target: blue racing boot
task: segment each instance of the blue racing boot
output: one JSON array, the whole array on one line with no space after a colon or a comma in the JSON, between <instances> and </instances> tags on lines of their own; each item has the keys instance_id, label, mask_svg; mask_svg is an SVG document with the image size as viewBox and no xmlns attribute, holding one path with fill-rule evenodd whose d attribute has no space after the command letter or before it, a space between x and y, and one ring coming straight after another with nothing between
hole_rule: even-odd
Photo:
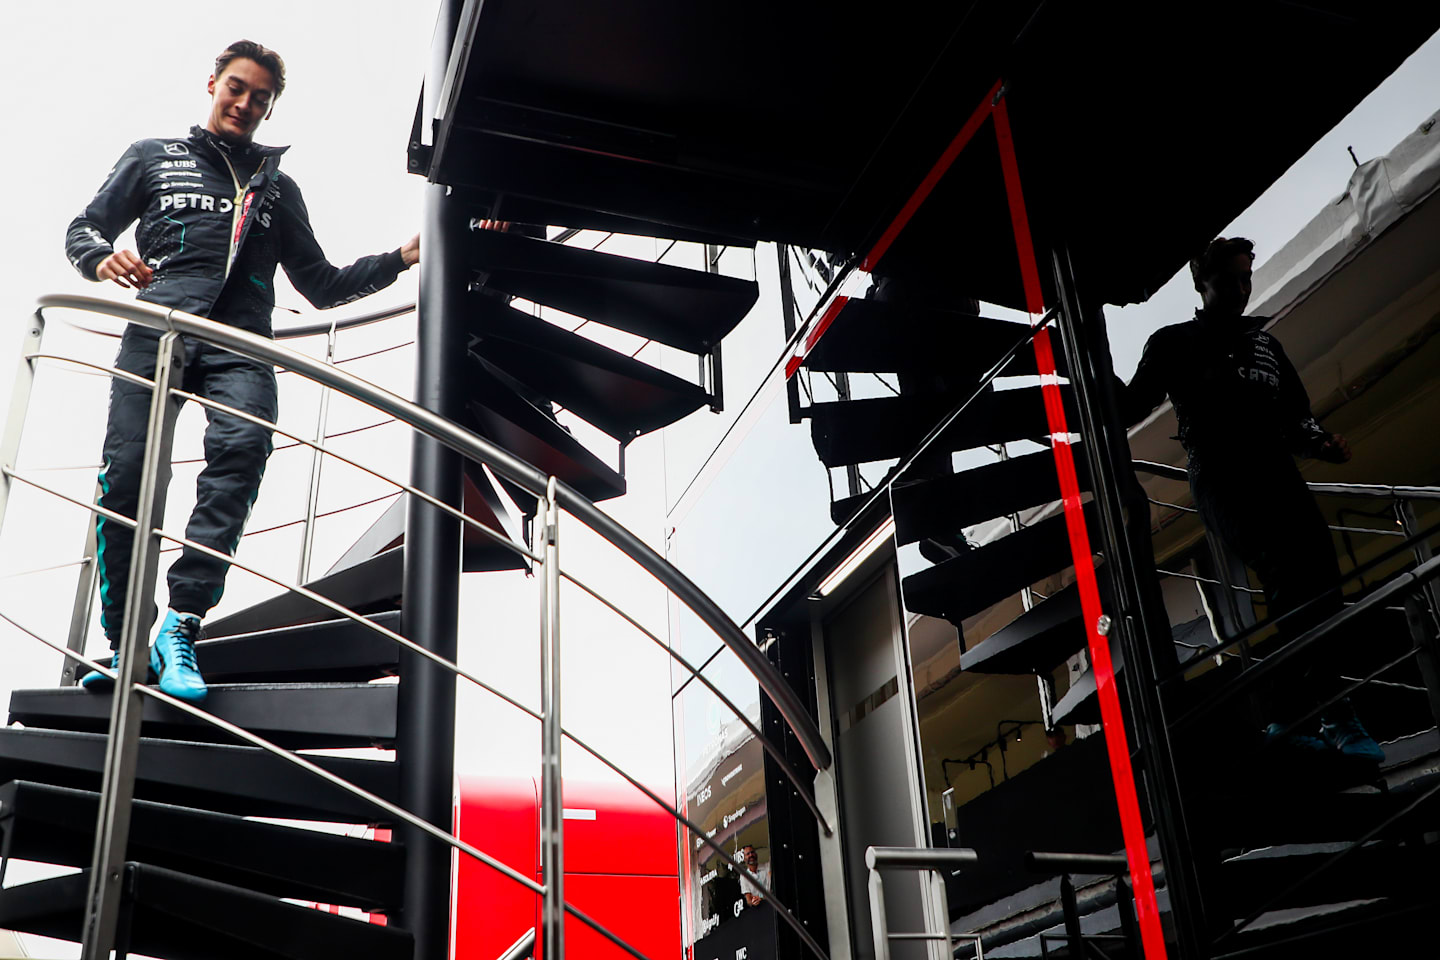
<instances>
[{"instance_id":1,"label":"blue racing boot","mask_svg":"<svg viewBox=\"0 0 1440 960\"><path fill-rule=\"evenodd\" d=\"M1334 720L1322 719L1321 728L1322 735L1327 742L1346 757L1378 765L1384 762L1385 756L1384 750L1368 733L1357 717L1350 711L1347 715Z\"/></svg>"},{"instance_id":2,"label":"blue racing boot","mask_svg":"<svg viewBox=\"0 0 1440 960\"><path fill-rule=\"evenodd\" d=\"M200 619L197 615L168 610L150 654L150 668L159 676L159 690L178 699L198 704L206 698L208 690L197 668L194 645L200 634Z\"/></svg>"},{"instance_id":3,"label":"blue racing boot","mask_svg":"<svg viewBox=\"0 0 1440 960\"><path fill-rule=\"evenodd\" d=\"M1275 749L1295 759L1311 759L1322 756L1330 752L1330 744L1320 738L1297 730L1282 738L1277 737L1285 727L1279 723L1270 723L1264 731L1264 746Z\"/></svg>"},{"instance_id":4,"label":"blue racing boot","mask_svg":"<svg viewBox=\"0 0 1440 960\"><path fill-rule=\"evenodd\" d=\"M80 684L85 690L95 693L107 693L113 689L114 681L108 676L98 671L89 671L80 679ZM112 654L111 656L96 661L101 665L115 670L116 655ZM147 672L146 684L153 684L158 681L152 667Z\"/></svg>"}]
</instances>

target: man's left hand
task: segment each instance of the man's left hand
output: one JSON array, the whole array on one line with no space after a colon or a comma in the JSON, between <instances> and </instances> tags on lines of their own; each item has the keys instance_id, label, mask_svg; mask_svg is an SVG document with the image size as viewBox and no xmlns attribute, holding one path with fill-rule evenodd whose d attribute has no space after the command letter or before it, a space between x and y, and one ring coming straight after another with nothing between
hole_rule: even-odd
<instances>
[{"instance_id":1,"label":"man's left hand","mask_svg":"<svg viewBox=\"0 0 1440 960\"><path fill-rule=\"evenodd\" d=\"M400 247L400 251L402 260L407 268L414 265L419 262L420 256L419 250L420 246L420 237L418 233Z\"/></svg>"},{"instance_id":2,"label":"man's left hand","mask_svg":"<svg viewBox=\"0 0 1440 960\"><path fill-rule=\"evenodd\" d=\"M1351 450L1347 440L1341 435L1337 433L1332 435L1322 446L1318 453L1318 458L1333 463L1344 463L1349 461L1352 456Z\"/></svg>"}]
</instances>

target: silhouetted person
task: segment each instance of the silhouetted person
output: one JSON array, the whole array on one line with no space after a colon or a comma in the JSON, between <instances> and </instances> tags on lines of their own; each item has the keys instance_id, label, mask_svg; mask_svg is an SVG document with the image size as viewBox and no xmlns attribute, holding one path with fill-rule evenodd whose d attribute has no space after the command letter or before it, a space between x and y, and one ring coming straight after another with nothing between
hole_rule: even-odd
<instances>
[{"instance_id":1,"label":"silhouetted person","mask_svg":"<svg viewBox=\"0 0 1440 960\"><path fill-rule=\"evenodd\" d=\"M1278 617L1323 594L1306 612L1280 626L1282 636L1290 640L1341 610L1340 571L1328 526L1296 466L1295 455L1342 463L1351 459L1346 439L1325 429L1313 416L1304 386L1278 340L1263 329L1267 318L1243 315L1251 293L1253 242L1240 238L1218 238L1190 263L1195 288L1204 302L1192 320L1162 328L1150 337L1133 380L1120 394L1127 423L1138 422L1169 395L1179 423L1179 438L1188 455L1188 473L1195 504L1206 527L1255 572L1263 588L1270 618ZM1324 667L1338 661L1337 634L1309 653L1300 679L1278 686L1273 697L1274 721L1264 731L1271 741L1284 723L1297 719L1338 689ZM1325 710L1317 736L1299 730L1280 745L1295 751L1320 753L1334 748L1353 758L1380 763L1385 754L1357 719L1347 700Z\"/></svg>"}]
</instances>

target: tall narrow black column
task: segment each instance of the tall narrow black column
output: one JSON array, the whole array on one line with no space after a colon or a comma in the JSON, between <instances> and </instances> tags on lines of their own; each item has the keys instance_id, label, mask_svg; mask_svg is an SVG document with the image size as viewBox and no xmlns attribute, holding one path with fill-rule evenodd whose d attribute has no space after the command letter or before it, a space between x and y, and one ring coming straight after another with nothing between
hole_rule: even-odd
<instances>
[{"instance_id":1,"label":"tall narrow black column","mask_svg":"<svg viewBox=\"0 0 1440 960\"><path fill-rule=\"evenodd\" d=\"M1208 954L1204 910L1196 867L1196 846L1192 841L1167 724L1155 678L1174 667L1156 653L1169 647L1170 628L1154 571L1156 566L1151 548L1148 502L1137 498L1125 424L1121 420L1114 390L1110 348L1103 313L1080 294L1068 250L1061 246L1053 256L1061 332L1089 468L1099 521L1095 530L1111 576L1115 607L1110 613L1117 626L1127 669L1122 677L1145 776L1143 788L1152 810L1162 853L1178 958L1196 960Z\"/></svg>"},{"instance_id":2,"label":"tall narrow black column","mask_svg":"<svg viewBox=\"0 0 1440 960\"><path fill-rule=\"evenodd\" d=\"M422 226L415 400L421 406L454 420L462 402L463 348L458 327L467 281L458 252L465 219L444 185L426 186ZM447 831L451 828L456 682L454 676L419 655L401 651L397 750L401 776L400 805ZM407 506L403 591L403 634L418 644L448 659L456 659L461 540L458 520L412 497ZM410 826L396 833L407 849L403 911L397 922L415 935L414 960L447 960L451 887L451 848ZM411 484L458 508L462 501L462 462L458 454L417 433L412 445ZM423 116L434 117L435 91L443 77L461 6L458 0L443 0L434 41Z\"/></svg>"}]
</instances>

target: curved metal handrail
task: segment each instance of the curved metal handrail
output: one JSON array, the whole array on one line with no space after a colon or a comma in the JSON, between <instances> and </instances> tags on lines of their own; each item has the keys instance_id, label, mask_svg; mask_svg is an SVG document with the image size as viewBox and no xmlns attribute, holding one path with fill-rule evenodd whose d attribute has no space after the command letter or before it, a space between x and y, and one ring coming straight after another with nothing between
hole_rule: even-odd
<instances>
[{"instance_id":1,"label":"curved metal handrail","mask_svg":"<svg viewBox=\"0 0 1440 960\"><path fill-rule=\"evenodd\" d=\"M1306 486L1315 494L1360 498L1429 500L1440 499L1440 487L1432 486L1306 482ZM1173 480L1188 481L1188 471L1184 468L1156 462L1136 459L1131 462L1136 470Z\"/></svg>"},{"instance_id":2,"label":"curved metal handrail","mask_svg":"<svg viewBox=\"0 0 1440 960\"><path fill-rule=\"evenodd\" d=\"M468 672L456 664L335 601L301 586L291 586L230 555L158 528L153 532L162 538L197 551L296 594L398 644L473 684L533 719L543 721L543 715ZM712 835L587 742L561 726L560 733L641 792L709 848L728 858L729 854ZM377 800L372 794L308 763L289 751L191 704L181 708L193 716L237 736L276 755L318 775L339 788L369 802ZM756 887L761 897L770 903L777 913L821 960L827 955L797 917L749 869L738 863L733 866ZM134 530L135 520L94 504L61 493L9 468L0 467L2 474ZM99 666L72 649L59 647L1 612L0 617L33 638L85 666L111 676L113 671ZM659 644L658 638L582 582L562 570L558 573L609 607ZM489 865L493 865L486 856L472 852L459 840L427 825L426 831ZM770 743L718 689L715 693L740 716L768 749ZM536 556L521 544L501 540L502 545L530 557ZM385 801L377 801L384 811L403 814L407 812ZM807 800L828 836L831 830L811 800ZM480 522L460 514L462 519L487 531ZM583 920L611 939L616 939L602 928ZM437 501L433 504L449 512L459 512ZM419 826L412 814L401 818ZM807 797L802 785L795 782L803 798ZM782 756L781 762L789 773L791 769ZM683 665L695 669L676 655ZM640 957L635 951L625 947L633 955ZM141 691L154 696L150 689ZM165 703L173 700L161 696Z\"/></svg>"},{"instance_id":3,"label":"curved metal handrail","mask_svg":"<svg viewBox=\"0 0 1440 960\"><path fill-rule=\"evenodd\" d=\"M273 339L278 340L285 340L325 334L335 331L345 330L390 319L413 312L417 305L414 301L409 303L382 309L334 321L322 321L277 329L273 331Z\"/></svg>"},{"instance_id":4,"label":"curved metal handrail","mask_svg":"<svg viewBox=\"0 0 1440 960\"><path fill-rule=\"evenodd\" d=\"M794 787L826 836L831 836L833 831L799 772L780 748L713 682L679 652L585 582L562 568L560 575L619 616L663 651L717 697L752 734ZM333 458L416 497L478 531L491 541L534 562L544 562L540 555L480 521L410 485L371 468L318 442L306 439L272 422L226 404L182 390L172 388L172 394L209 409L235 417L294 440L297 444ZM154 381L126 371L58 355L32 354L33 358L42 358L93 369L153 389ZM229 555L214 553L215 557L291 592L310 597L309 592L249 567ZM336 604L323 602L334 611L391 640L397 640L399 636ZM9 468L0 467L0 473L82 507L87 504L36 483L33 479ZM442 658L431 657L441 666L478 684L492 694L503 696ZM93 508L99 514L133 527L132 522L97 506ZM203 552L212 550L207 547L196 547Z\"/></svg>"},{"instance_id":5,"label":"curved metal handrail","mask_svg":"<svg viewBox=\"0 0 1440 960\"><path fill-rule=\"evenodd\" d=\"M144 695L211 725L252 746L259 748L364 801L482 863L535 894L543 894L546 888L475 847L395 804L346 780L316 764L313 760L286 749L233 723L145 684L134 684L135 689ZM47 639L0 611L0 618L25 634L87 668L117 681L116 671ZM651 960L587 914L566 902L564 910L638 960Z\"/></svg>"},{"instance_id":6,"label":"curved metal handrail","mask_svg":"<svg viewBox=\"0 0 1440 960\"><path fill-rule=\"evenodd\" d=\"M120 303L90 296L53 294L39 297L36 309L60 308L107 314L162 331L172 331L230 350L254 360L292 369L322 384L380 409L466 457L477 460L539 497L544 495L550 477L534 466L436 414L334 366L313 359L259 335L180 311L142 302ZM775 704L817 770L827 769L832 763L831 753L800 699L746 635L698 586L660 555L567 484L558 483L557 503L641 566L695 613L729 647Z\"/></svg>"}]
</instances>

